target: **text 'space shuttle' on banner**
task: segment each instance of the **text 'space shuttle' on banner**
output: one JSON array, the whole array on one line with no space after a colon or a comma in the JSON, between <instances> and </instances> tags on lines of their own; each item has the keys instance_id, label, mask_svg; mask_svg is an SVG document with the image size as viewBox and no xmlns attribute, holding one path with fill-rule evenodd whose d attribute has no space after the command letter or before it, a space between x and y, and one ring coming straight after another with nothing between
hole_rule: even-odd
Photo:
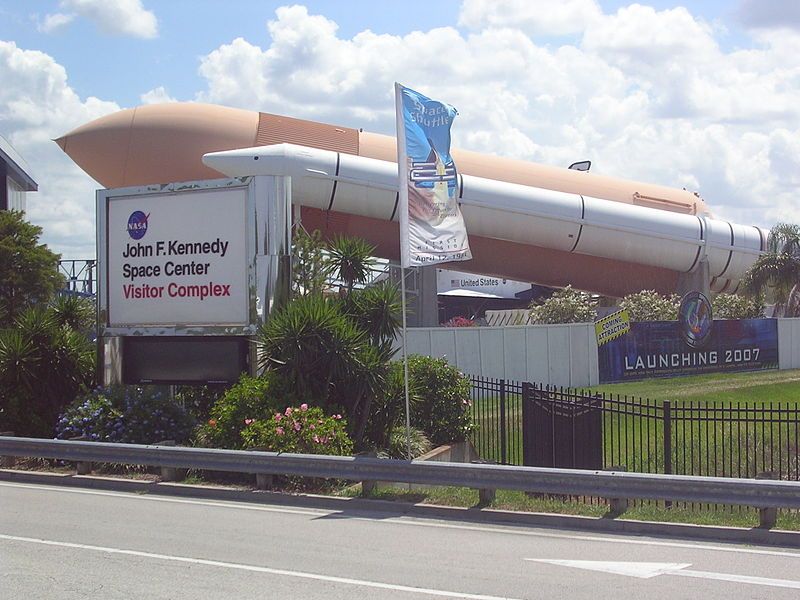
<instances>
[{"instance_id":1,"label":"text 'space shuttle' on banner","mask_svg":"<svg viewBox=\"0 0 800 600\"><path fill-rule=\"evenodd\" d=\"M463 261L472 259L463 217L458 205L458 179L455 165L450 154L450 129L457 112L453 106L433 100L396 82L395 86L397 119L398 159L400 182L400 235L402 267L430 265L454 261Z\"/></svg>"}]
</instances>

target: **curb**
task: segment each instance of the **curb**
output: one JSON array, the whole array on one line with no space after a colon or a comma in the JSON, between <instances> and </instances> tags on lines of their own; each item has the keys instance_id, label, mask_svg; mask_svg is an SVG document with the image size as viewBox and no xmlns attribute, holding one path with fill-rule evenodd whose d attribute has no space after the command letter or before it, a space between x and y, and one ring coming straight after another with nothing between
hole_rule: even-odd
<instances>
[{"instance_id":1,"label":"curb","mask_svg":"<svg viewBox=\"0 0 800 600\"><path fill-rule=\"evenodd\" d=\"M474 507L470 508L408 503L378 499L352 498L306 494L296 494L212 485L201 485L62 473L0 469L0 481L16 483L70 487L111 491L262 504L287 505L338 511L345 516L355 516L359 514L390 513L394 516L405 516L482 524L501 524L507 526L529 526L549 529L670 538L694 541L710 541L791 548L800 548L800 532L780 530L641 521L543 513L533 513Z\"/></svg>"}]
</instances>

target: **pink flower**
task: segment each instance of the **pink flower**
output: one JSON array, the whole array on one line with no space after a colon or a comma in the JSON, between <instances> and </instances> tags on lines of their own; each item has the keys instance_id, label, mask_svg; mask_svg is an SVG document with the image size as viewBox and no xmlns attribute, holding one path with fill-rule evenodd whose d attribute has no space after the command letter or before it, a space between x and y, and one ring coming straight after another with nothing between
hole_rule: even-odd
<instances>
[{"instance_id":1,"label":"pink flower","mask_svg":"<svg viewBox=\"0 0 800 600\"><path fill-rule=\"evenodd\" d=\"M336 420L340 420L342 419L342 415L341 414L337 414L332 417Z\"/></svg>"},{"instance_id":2,"label":"pink flower","mask_svg":"<svg viewBox=\"0 0 800 600\"><path fill-rule=\"evenodd\" d=\"M296 431L300 431L301 427L301 425L299 422L295 421L293 425L294 430Z\"/></svg>"},{"instance_id":3,"label":"pink flower","mask_svg":"<svg viewBox=\"0 0 800 600\"><path fill-rule=\"evenodd\" d=\"M283 427L277 427L276 430L277 435L281 436L284 435L284 431Z\"/></svg>"},{"instance_id":4,"label":"pink flower","mask_svg":"<svg viewBox=\"0 0 800 600\"><path fill-rule=\"evenodd\" d=\"M276 413L274 417L274 419L276 422L280 422L283 417L284 416L279 413Z\"/></svg>"},{"instance_id":5,"label":"pink flower","mask_svg":"<svg viewBox=\"0 0 800 600\"><path fill-rule=\"evenodd\" d=\"M285 415L288 416L290 416L292 413L293 412L291 407L287 407L285 411Z\"/></svg>"},{"instance_id":6,"label":"pink flower","mask_svg":"<svg viewBox=\"0 0 800 600\"><path fill-rule=\"evenodd\" d=\"M315 443L320 443L320 438L316 435L315 434L312 438Z\"/></svg>"},{"instance_id":7,"label":"pink flower","mask_svg":"<svg viewBox=\"0 0 800 600\"><path fill-rule=\"evenodd\" d=\"M315 426L314 424L310 424L309 427L310 430L315 430Z\"/></svg>"},{"instance_id":8,"label":"pink flower","mask_svg":"<svg viewBox=\"0 0 800 600\"><path fill-rule=\"evenodd\" d=\"M246 419L245 418L244 423L245 425L249 425L256 421L254 420L256 419L248 419L250 418Z\"/></svg>"},{"instance_id":9,"label":"pink flower","mask_svg":"<svg viewBox=\"0 0 800 600\"><path fill-rule=\"evenodd\" d=\"M300 405L300 410L304 412L308 410L308 404L304 403Z\"/></svg>"}]
</instances>

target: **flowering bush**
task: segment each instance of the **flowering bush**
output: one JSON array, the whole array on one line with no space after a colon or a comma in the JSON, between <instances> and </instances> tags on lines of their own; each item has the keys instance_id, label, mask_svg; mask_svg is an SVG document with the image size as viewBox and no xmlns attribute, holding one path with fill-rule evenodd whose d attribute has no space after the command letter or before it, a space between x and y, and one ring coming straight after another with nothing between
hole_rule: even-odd
<instances>
[{"instance_id":1,"label":"flowering bush","mask_svg":"<svg viewBox=\"0 0 800 600\"><path fill-rule=\"evenodd\" d=\"M443 323L442 326L447 327L472 327L476 326L475 321L466 317L460 316L456 316Z\"/></svg>"},{"instance_id":2,"label":"flowering bush","mask_svg":"<svg viewBox=\"0 0 800 600\"><path fill-rule=\"evenodd\" d=\"M596 316L596 301L590 294L574 289L569 285L565 288L554 292L551 297L539 303L535 303L530 306L530 318L533 323L540 324L550 324L571 323L592 322Z\"/></svg>"},{"instance_id":3,"label":"flowering bush","mask_svg":"<svg viewBox=\"0 0 800 600\"><path fill-rule=\"evenodd\" d=\"M346 424L341 415L326 416L320 408L302 404L298 407L287 407L283 412L276 412L266 419L248 418L244 420L245 426L241 434L245 447L260 447L270 451L312 454L347 455L352 454L353 444L346 432Z\"/></svg>"},{"instance_id":4,"label":"flowering bush","mask_svg":"<svg viewBox=\"0 0 800 600\"><path fill-rule=\"evenodd\" d=\"M265 419L291 402L287 397L285 385L277 372L266 372L262 377L242 375L238 383L229 389L212 405L207 421L202 425L198 434L199 440L202 444L214 447L235 449L242 448L242 439L241 434L247 419Z\"/></svg>"},{"instance_id":5,"label":"flowering bush","mask_svg":"<svg viewBox=\"0 0 800 600\"><path fill-rule=\"evenodd\" d=\"M627 310L631 321L660 321L677 320L681 299L677 294L663 295L653 290L643 290L636 293L627 295L620 301L620 308Z\"/></svg>"},{"instance_id":6,"label":"flowering bush","mask_svg":"<svg viewBox=\"0 0 800 600\"><path fill-rule=\"evenodd\" d=\"M113 386L108 388L98 388L71 404L60 418L56 426L57 438L64 439L81 436L98 441L147 444L171 439L179 443L187 442L195 422L182 406L172 401L169 396L156 388L133 386Z\"/></svg>"},{"instance_id":7,"label":"flowering bush","mask_svg":"<svg viewBox=\"0 0 800 600\"><path fill-rule=\"evenodd\" d=\"M764 300L762 296L752 298L731 294L718 294L713 301L713 317L716 319L739 319L762 318L764 310Z\"/></svg>"},{"instance_id":8,"label":"flowering bush","mask_svg":"<svg viewBox=\"0 0 800 600\"><path fill-rule=\"evenodd\" d=\"M470 380L444 359L415 355L409 357L409 378L413 380L419 399L411 413L411 424L424 432L434 446L447 443L465 440L474 427L470 412L471 401L470 397L471 389Z\"/></svg>"}]
</instances>

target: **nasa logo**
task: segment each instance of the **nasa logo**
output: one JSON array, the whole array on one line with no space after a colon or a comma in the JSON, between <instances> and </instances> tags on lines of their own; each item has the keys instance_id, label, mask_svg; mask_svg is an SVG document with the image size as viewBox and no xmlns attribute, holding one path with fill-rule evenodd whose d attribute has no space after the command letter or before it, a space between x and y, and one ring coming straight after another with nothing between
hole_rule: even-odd
<instances>
[{"instance_id":1,"label":"nasa logo","mask_svg":"<svg viewBox=\"0 0 800 600\"><path fill-rule=\"evenodd\" d=\"M713 323L712 306L706 296L699 292L690 292L683 297L679 309L679 325L682 337L687 345L692 348L702 348L710 340Z\"/></svg>"},{"instance_id":2,"label":"nasa logo","mask_svg":"<svg viewBox=\"0 0 800 600\"><path fill-rule=\"evenodd\" d=\"M139 240L144 237L145 233L147 232L148 224L149 214L146 215L141 211L136 210L130 216L127 225L127 231L130 237L135 240Z\"/></svg>"}]
</instances>

